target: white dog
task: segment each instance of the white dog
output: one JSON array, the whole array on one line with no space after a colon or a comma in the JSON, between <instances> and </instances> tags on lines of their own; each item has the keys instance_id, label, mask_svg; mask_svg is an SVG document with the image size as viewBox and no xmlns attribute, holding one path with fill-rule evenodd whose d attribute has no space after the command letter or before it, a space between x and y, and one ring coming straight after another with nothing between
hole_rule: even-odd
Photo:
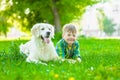
<instances>
[{"instance_id":1,"label":"white dog","mask_svg":"<svg viewBox=\"0 0 120 80\"><path fill-rule=\"evenodd\" d=\"M58 56L56 52L52 41L51 42L51 38L55 37L54 36L54 27L52 25L45 23L38 23L34 25L31 30L32 34L32 36L31 40L24 44L21 44L20 47L20 52L21 52L27 55L27 57L26 61L29 62L33 62L37 63L41 61L46 61L44 62L52 60L57 60L58 58Z\"/></svg>"}]
</instances>

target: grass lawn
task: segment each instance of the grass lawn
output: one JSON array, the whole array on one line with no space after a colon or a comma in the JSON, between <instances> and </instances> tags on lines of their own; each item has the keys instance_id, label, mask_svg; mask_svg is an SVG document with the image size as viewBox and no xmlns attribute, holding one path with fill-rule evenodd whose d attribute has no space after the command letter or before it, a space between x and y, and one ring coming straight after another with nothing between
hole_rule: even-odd
<instances>
[{"instance_id":1,"label":"grass lawn","mask_svg":"<svg viewBox=\"0 0 120 80\"><path fill-rule=\"evenodd\" d=\"M24 40L6 41L0 41L0 80L120 80L120 40L110 39L103 40L95 39L79 39L80 44L80 48L82 60L82 62L80 63L71 64L67 62L63 62L57 61L56 62L50 61L52 62L47 62L48 65L47 66L40 64L30 63L26 63L25 60L26 57L25 56L20 54L19 51L19 47L20 43L24 43L28 40ZM54 39L54 43L56 44L56 42Z\"/></svg>"}]
</instances>

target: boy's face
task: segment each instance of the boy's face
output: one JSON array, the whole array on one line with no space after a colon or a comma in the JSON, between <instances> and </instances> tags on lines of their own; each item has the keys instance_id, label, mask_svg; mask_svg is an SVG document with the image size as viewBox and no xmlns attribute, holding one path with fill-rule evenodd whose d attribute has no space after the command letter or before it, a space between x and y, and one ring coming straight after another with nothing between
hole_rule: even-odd
<instances>
[{"instance_id":1,"label":"boy's face","mask_svg":"<svg viewBox=\"0 0 120 80\"><path fill-rule=\"evenodd\" d=\"M65 34L64 32L62 36L63 38L68 44L68 45L72 45L76 39L76 33L69 32L65 32Z\"/></svg>"}]
</instances>

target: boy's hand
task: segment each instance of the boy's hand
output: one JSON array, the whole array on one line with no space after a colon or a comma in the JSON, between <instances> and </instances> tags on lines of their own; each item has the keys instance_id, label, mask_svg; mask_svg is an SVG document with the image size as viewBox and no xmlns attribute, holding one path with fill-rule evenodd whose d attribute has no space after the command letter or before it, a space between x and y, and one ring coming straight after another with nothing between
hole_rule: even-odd
<instances>
[{"instance_id":1,"label":"boy's hand","mask_svg":"<svg viewBox=\"0 0 120 80\"><path fill-rule=\"evenodd\" d=\"M81 59L79 58L76 59L78 60L76 61L81 62Z\"/></svg>"},{"instance_id":2,"label":"boy's hand","mask_svg":"<svg viewBox=\"0 0 120 80\"><path fill-rule=\"evenodd\" d=\"M70 59L68 59L68 62L73 64L76 63L76 60Z\"/></svg>"}]
</instances>

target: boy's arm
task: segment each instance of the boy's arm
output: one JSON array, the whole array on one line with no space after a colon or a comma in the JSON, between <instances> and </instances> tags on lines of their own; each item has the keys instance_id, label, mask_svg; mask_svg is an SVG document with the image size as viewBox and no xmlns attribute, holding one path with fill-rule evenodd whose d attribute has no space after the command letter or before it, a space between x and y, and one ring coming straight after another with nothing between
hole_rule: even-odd
<instances>
[{"instance_id":1,"label":"boy's arm","mask_svg":"<svg viewBox=\"0 0 120 80\"><path fill-rule=\"evenodd\" d=\"M57 54L58 54L60 58L65 58L64 47L62 43L58 43L56 46L56 48Z\"/></svg>"},{"instance_id":2,"label":"boy's arm","mask_svg":"<svg viewBox=\"0 0 120 80\"><path fill-rule=\"evenodd\" d=\"M80 58L80 52L79 47L79 43L77 42L75 46L74 52L75 50L75 56Z\"/></svg>"},{"instance_id":3,"label":"boy's arm","mask_svg":"<svg viewBox=\"0 0 120 80\"><path fill-rule=\"evenodd\" d=\"M77 41L75 48L75 56L77 60L77 61L81 62L80 52L79 47L79 43Z\"/></svg>"}]
</instances>

